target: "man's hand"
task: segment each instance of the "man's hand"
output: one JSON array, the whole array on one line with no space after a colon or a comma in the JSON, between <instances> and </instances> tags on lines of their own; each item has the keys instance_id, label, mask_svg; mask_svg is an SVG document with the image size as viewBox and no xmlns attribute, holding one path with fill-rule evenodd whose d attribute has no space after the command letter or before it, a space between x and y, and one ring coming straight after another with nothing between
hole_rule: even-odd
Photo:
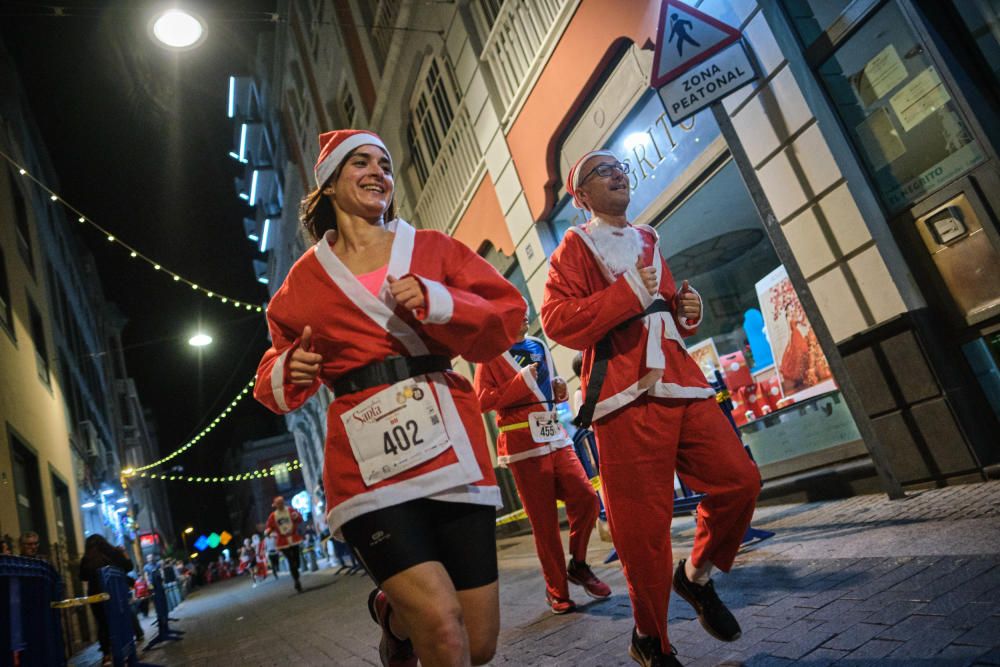
<instances>
[{"instance_id":1,"label":"man's hand","mask_svg":"<svg viewBox=\"0 0 1000 667\"><path fill-rule=\"evenodd\" d=\"M701 300L690 288L687 280L684 280L678 293L677 301L678 315L685 318L690 322L697 322L701 317L702 309Z\"/></svg>"},{"instance_id":2,"label":"man's hand","mask_svg":"<svg viewBox=\"0 0 1000 667\"><path fill-rule=\"evenodd\" d=\"M391 276L387 276L387 280L390 292L398 304L410 311L425 307L426 303L421 285L415 277L409 276L398 280Z\"/></svg>"},{"instance_id":3,"label":"man's hand","mask_svg":"<svg viewBox=\"0 0 1000 667\"><path fill-rule=\"evenodd\" d=\"M642 281L650 296L656 296L658 284L657 286L656 270L654 266L650 266L644 267L641 256L639 256L635 266Z\"/></svg>"},{"instance_id":4,"label":"man's hand","mask_svg":"<svg viewBox=\"0 0 1000 667\"><path fill-rule=\"evenodd\" d=\"M303 386L309 386L314 382L319 373L323 359L320 354L312 352L311 341L312 331L310 326L306 325L303 330L299 346L292 352L289 362L289 376L293 384Z\"/></svg>"},{"instance_id":5,"label":"man's hand","mask_svg":"<svg viewBox=\"0 0 1000 667\"><path fill-rule=\"evenodd\" d=\"M539 363L535 362L526 367L533 380L537 381L538 371L538 364Z\"/></svg>"},{"instance_id":6,"label":"man's hand","mask_svg":"<svg viewBox=\"0 0 1000 667\"><path fill-rule=\"evenodd\" d=\"M568 398L568 390L566 382L561 378L556 377L552 381L552 385L553 395L555 402L560 403L566 401Z\"/></svg>"}]
</instances>

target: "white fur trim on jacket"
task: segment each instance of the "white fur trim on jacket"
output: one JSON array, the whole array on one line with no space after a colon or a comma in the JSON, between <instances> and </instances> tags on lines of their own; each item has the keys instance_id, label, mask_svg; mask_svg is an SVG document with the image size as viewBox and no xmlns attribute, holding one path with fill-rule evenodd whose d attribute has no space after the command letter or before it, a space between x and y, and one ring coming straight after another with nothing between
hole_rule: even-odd
<instances>
[{"instance_id":1,"label":"white fur trim on jacket","mask_svg":"<svg viewBox=\"0 0 1000 667\"><path fill-rule=\"evenodd\" d=\"M427 324L446 324L450 321L454 311L454 300L447 288L440 282L414 275L424 288L426 292L426 298L425 315L422 321Z\"/></svg>"}]
</instances>

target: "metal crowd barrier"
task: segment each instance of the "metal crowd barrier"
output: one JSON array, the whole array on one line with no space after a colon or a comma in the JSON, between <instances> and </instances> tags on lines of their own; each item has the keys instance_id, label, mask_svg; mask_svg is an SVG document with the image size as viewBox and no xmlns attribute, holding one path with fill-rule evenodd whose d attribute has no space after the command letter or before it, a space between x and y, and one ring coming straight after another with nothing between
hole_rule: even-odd
<instances>
[{"instance_id":1,"label":"metal crowd barrier","mask_svg":"<svg viewBox=\"0 0 1000 667\"><path fill-rule=\"evenodd\" d=\"M0 559L0 642L0 667L14 666L23 667L43 667L65 665L66 661L58 609L52 608L51 603L59 601L63 596L63 587L60 577L53 567L46 562L38 559L4 555Z\"/></svg>"},{"instance_id":2,"label":"metal crowd barrier","mask_svg":"<svg viewBox=\"0 0 1000 667\"><path fill-rule=\"evenodd\" d=\"M108 565L99 570L102 587L111 598L103 605L108 622L111 654L115 667L124 665L135 666L138 662L128 581L126 574L120 569Z\"/></svg>"}]
</instances>

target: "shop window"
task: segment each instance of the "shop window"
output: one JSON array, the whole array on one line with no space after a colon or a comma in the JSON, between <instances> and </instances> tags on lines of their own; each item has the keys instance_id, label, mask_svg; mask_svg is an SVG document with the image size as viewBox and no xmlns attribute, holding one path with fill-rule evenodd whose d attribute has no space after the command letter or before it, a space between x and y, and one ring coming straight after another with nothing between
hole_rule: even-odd
<instances>
[{"instance_id":1,"label":"shop window","mask_svg":"<svg viewBox=\"0 0 1000 667\"><path fill-rule=\"evenodd\" d=\"M9 280L6 267L6 262L2 246L0 249L0 325L14 341L15 337L12 316L12 310Z\"/></svg>"},{"instance_id":2,"label":"shop window","mask_svg":"<svg viewBox=\"0 0 1000 667\"><path fill-rule=\"evenodd\" d=\"M974 45L991 71L994 86L1000 86L1000 4L995 0L991 2L984 0L972 2L965 0L953 0L952 4L968 30Z\"/></svg>"},{"instance_id":3,"label":"shop window","mask_svg":"<svg viewBox=\"0 0 1000 667\"><path fill-rule=\"evenodd\" d=\"M46 339L46 334L42 317L40 312L32 299L29 295L27 298L29 314L31 336L35 348L37 367L39 377L46 385L50 385L50 375L49 360Z\"/></svg>"},{"instance_id":4,"label":"shop window","mask_svg":"<svg viewBox=\"0 0 1000 667\"><path fill-rule=\"evenodd\" d=\"M782 0L793 26L803 43L805 47L809 47L824 33L840 20L845 9L852 4L852 0ZM860 4L871 4L863 0Z\"/></svg>"},{"instance_id":5,"label":"shop window","mask_svg":"<svg viewBox=\"0 0 1000 667\"><path fill-rule=\"evenodd\" d=\"M889 3L856 19L846 37L827 32L829 47L814 53L816 60L811 60L856 150L861 156L878 193L891 214L902 210L963 174L984 159L984 153L962 116L957 103L896 4Z\"/></svg>"},{"instance_id":6,"label":"shop window","mask_svg":"<svg viewBox=\"0 0 1000 667\"><path fill-rule=\"evenodd\" d=\"M860 436L810 324L787 275L779 261L741 179L737 166L731 160L704 181L690 197L657 224L662 252L677 284L685 279L703 297L704 316L696 335L685 339L689 351L710 380L718 371L733 396L735 419L759 466L782 463L799 469L817 464L823 450L860 441Z\"/></svg>"}]
</instances>

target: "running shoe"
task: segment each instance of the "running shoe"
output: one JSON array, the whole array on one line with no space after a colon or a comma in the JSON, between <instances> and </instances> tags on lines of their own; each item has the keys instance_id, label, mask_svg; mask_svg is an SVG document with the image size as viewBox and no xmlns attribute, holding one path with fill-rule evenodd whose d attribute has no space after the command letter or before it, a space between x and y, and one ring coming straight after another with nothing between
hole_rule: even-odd
<instances>
[{"instance_id":1,"label":"running shoe","mask_svg":"<svg viewBox=\"0 0 1000 667\"><path fill-rule=\"evenodd\" d=\"M547 591L546 596L547 601L553 614L560 615L572 612L576 610L576 606L574 601L568 598L563 598L554 596Z\"/></svg>"},{"instance_id":2,"label":"running shoe","mask_svg":"<svg viewBox=\"0 0 1000 667\"><path fill-rule=\"evenodd\" d=\"M630 657L644 667L683 667L676 657L676 650L672 645L669 655L662 652L659 638L651 636L639 637L636 629L634 627L629 651Z\"/></svg>"},{"instance_id":3,"label":"running shoe","mask_svg":"<svg viewBox=\"0 0 1000 667\"><path fill-rule=\"evenodd\" d=\"M741 627L731 612L719 598L714 589L714 585L711 579L704 585L695 584L688 579L685 572L685 559L681 559L673 575L673 589L693 607L703 628L712 636L722 641L735 641L741 637Z\"/></svg>"},{"instance_id":4,"label":"running shoe","mask_svg":"<svg viewBox=\"0 0 1000 667\"><path fill-rule=\"evenodd\" d=\"M379 646L379 654L383 667L417 667L418 661L413 649L412 642L408 639L402 640L398 638L391 632L389 620L392 610L388 600L384 593L376 587L371 593L368 600L368 607L371 617L382 628L382 635Z\"/></svg>"},{"instance_id":5,"label":"running shoe","mask_svg":"<svg viewBox=\"0 0 1000 667\"><path fill-rule=\"evenodd\" d=\"M607 599L611 594L611 590L609 586L598 578L593 572L588 564L584 562L578 562L571 558L568 565L567 572L568 580L572 583L583 587L585 591L591 598L598 599Z\"/></svg>"}]
</instances>

